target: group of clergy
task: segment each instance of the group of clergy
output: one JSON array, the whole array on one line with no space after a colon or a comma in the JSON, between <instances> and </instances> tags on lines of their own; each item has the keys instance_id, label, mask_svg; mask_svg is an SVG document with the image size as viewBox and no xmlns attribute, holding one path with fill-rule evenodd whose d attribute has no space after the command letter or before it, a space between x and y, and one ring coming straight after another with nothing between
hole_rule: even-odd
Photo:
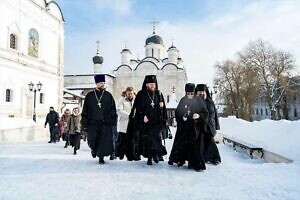
<instances>
[{"instance_id":1,"label":"group of clergy","mask_svg":"<svg viewBox=\"0 0 300 200\"><path fill-rule=\"evenodd\" d=\"M157 80L155 75L146 75L141 90L135 95L133 87L128 87L116 106L113 96L106 90L105 79L105 75L99 74L94 76L96 85L95 89L87 94L85 100L81 116L81 129L87 133L87 138L88 144L91 149L91 153L94 158L99 157L99 164L105 164L104 157L114 155L122 159L126 156L128 161L136 161L141 160L141 156L147 158L147 165L151 165L155 162L163 161L163 156L167 154L166 148L161 141L168 137L167 115L166 106L163 95L158 88ZM177 124L177 129L172 149L168 163L172 166L175 162L179 167L188 162L188 167L197 171L205 170L205 163L217 164L221 162L220 156L216 145L214 139L216 132L219 128L219 124L216 109L208 90L205 84L200 84L195 87L195 84L189 83L185 87L186 95L181 99L175 112ZM117 141L114 141L113 133L116 125L117 125L118 134Z\"/></svg>"}]
</instances>

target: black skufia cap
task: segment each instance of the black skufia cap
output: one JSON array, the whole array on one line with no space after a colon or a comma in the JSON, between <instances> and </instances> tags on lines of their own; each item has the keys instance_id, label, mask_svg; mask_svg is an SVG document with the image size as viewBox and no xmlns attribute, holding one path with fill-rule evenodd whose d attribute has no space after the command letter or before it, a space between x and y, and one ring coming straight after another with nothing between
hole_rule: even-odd
<instances>
[{"instance_id":1,"label":"black skufia cap","mask_svg":"<svg viewBox=\"0 0 300 200\"><path fill-rule=\"evenodd\" d=\"M193 83L187 83L185 86L185 92L195 92L195 84Z\"/></svg>"},{"instance_id":2,"label":"black skufia cap","mask_svg":"<svg viewBox=\"0 0 300 200\"><path fill-rule=\"evenodd\" d=\"M196 92L199 91L206 91L207 89L207 88L206 84L197 84L196 89L195 88Z\"/></svg>"}]
</instances>

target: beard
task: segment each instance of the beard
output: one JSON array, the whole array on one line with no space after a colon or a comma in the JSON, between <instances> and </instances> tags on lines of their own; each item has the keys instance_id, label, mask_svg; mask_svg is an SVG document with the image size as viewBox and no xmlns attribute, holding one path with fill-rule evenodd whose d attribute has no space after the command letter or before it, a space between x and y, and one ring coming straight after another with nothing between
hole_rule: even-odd
<instances>
[{"instance_id":1,"label":"beard","mask_svg":"<svg viewBox=\"0 0 300 200\"><path fill-rule=\"evenodd\" d=\"M97 89L101 90L101 91L105 89L105 86L99 86L101 87L97 87Z\"/></svg>"},{"instance_id":2,"label":"beard","mask_svg":"<svg viewBox=\"0 0 300 200\"><path fill-rule=\"evenodd\" d=\"M156 88L152 88L148 87L148 89L147 87L148 91L153 92L157 89Z\"/></svg>"}]
</instances>

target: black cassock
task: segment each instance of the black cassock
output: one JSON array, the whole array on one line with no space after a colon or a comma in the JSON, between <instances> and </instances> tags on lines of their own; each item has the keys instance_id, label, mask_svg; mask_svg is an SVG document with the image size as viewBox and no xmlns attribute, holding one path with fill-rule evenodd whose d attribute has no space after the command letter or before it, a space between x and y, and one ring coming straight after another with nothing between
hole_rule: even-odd
<instances>
[{"instance_id":1,"label":"black cassock","mask_svg":"<svg viewBox=\"0 0 300 200\"><path fill-rule=\"evenodd\" d=\"M130 160L140 160L140 154L147 158L151 158L155 156L162 156L167 154L165 147L162 144L162 140L161 131L166 128L166 122L167 118L165 102L163 108L160 108L159 103L160 101L164 102L163 96L157 89L154 93L150 92L146 89L144 83L143 90L139 91L135 99L133 107L129 117L129 121L127 130L128 142L127 146L126 157ZM147 117L149 121L146 123L144 123L144 116L148 116ZM154 106L151 105L152 99L154 100Z\"/></svg>"},{"instance_id":2,"label":"black cassock","mask_svg":"<svg viewBox=\"0 0 300 200\"><path fill-rule=\"evenodd\" d=\"M204 138L205 130L208 117L208 112L204 102L201 98L197 97L193 97L193 99L188 99L185 95L180 101L175 112L176 119L177 123L177 129L170 157L169 158L169 162L180 164L184 164L187 160L189 163L189 167L196 169L196 170L205 169L205 161L203 153L204 143ZM193 114L195 113L199 114L201 117L195 121L193 118ZM185 122L182 117L186 117L187 119Z\"/></svg>"},{"instance_id":3,"label":"black cassock","mask_svg":"<svg viewBox=\"0 0 300 200\"><path fill-rule=\"evenodd\" d=\"M205 101L209 114L207 126L208 124L208 126L206 134L204 136L204 154L206 162L210 162L216 164L221 162L221 158L216 144L214 139L215 133L216 135L216 130L219 130L220 128L219 122L216 109L213 101L209 96Z\"/></svg>"},{"instance_id":4,"label":"black cassock","mask_svg":"<svg viewBox=\"0 0 300 200\"><path fill-rule=\"evenodd\" d=\"M116 109L115 102L112 95L108 91L95 89L95 90L90 92L86 95L81 116L82 116L81 123L82 128L87 131L87 136L88 144L94 154L101 158L109 155L113 153L113 131L112 127L116 122ZM98 101L100 102L101 106L98 105Z\"/></svg>"}]
</instances>

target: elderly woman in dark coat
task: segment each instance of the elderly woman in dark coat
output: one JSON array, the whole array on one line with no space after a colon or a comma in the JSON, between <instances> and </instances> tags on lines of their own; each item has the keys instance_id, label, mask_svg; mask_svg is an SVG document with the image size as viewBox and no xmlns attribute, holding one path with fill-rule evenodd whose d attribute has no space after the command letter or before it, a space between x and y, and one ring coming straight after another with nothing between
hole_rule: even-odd
<instances>
[{"instance_id":1,"label":"elderly woman in dark coat","mask_svg":"<svg viewBox=\"0 0 300 200\"><path fill-rule=\"evenodd\" d=\"M216 134L216 130L219 130L220 128L219 122L215 105L211 97L207 87L205 84L198 84L195 91L196 91L197 96L203 98L206 104L209 114L207 126L207 131L204 138L204 156L207 163L215 164L216 165L220 163L221 159L217 146L215 142L214 137Z\"/></svg>"}]
</instances>

